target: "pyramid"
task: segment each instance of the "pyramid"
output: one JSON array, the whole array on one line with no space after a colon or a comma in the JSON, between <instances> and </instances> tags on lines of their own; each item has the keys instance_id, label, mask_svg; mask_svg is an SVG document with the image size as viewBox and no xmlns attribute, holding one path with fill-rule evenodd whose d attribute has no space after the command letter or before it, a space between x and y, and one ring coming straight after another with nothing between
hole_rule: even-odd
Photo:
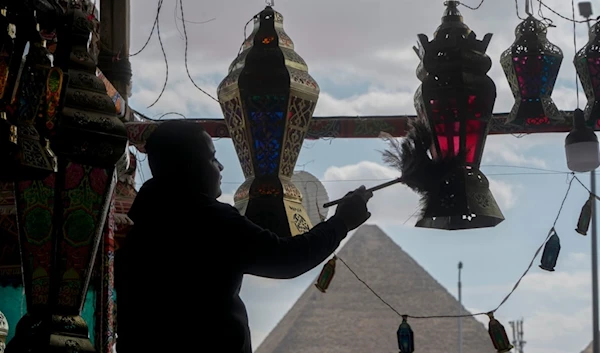
<instances>
[{"instance_id":1,"label":"pyramid","mask_svg":"<svg viewBox=\"0 0 600 353\"><path fill-rule=\"evenodd\" d=\"M581 353L592 353L593 351L593 339L589 344Z\"/></svg>"},{"instance_id":2,"label":"pyramid","mask_svg":"<svg viewBox=\"0 0 600 353\"><path fill-rule=\"evenodd\" d=\"M401 318L383 303L352 275L350 271L338 260L335 277L325 295L311 285L256 350L255 353L385 353L398 352L396 334ZM457 313L459 305L456 299L378 227L373 225L363 225L348 241L338 254L362 279L400 313L418 316L441 315L453 315ZM415 353L446 353L458 350L458 326L456 318L422 320L408 319L415 336ZM495 353L485 326L474 318L462 318L463 334L463 353ZM463 313L469 312L463 308Z\"/></svg>"}]
</instances>

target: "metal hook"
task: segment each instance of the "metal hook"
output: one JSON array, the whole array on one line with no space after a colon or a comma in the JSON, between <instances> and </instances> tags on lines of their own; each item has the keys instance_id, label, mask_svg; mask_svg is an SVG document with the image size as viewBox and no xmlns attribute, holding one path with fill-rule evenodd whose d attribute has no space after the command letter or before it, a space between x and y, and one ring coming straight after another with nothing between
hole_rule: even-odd
<instances>
[{"instance_id":1,"label":"metal hook","mask_svg":"<svg viewBox=\"0 0 600 353\"><path fill-rule=\"evenodd\" d=\"M276 0L265 0L267 6L273 7L274 5L274 1Z\"/></svg>"},{"instance_id":2,"label":"metal hook","mask_svg":"<svg viewBox=\"0 0 600 353\"><path fill-rule=\"evenodd\" d=\"M533 15L531 9L532 5L532 1L530 0L525 0L525 11L528 16L532 16Z\"/></svg>"}]
</instances>

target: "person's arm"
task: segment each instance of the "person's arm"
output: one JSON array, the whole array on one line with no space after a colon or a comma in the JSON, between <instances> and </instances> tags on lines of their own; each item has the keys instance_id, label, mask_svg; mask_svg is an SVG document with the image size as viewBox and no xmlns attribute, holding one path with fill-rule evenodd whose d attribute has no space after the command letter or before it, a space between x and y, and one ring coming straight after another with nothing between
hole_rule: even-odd
<instances>
[{"instance_id":1,"label":"person's arm","mask_svg":"<svg viewBox=\"0 0 600 353\"><path fill-rule=\"evenodd\" d=\"M287 279L296 277L309 271L321 263L332 254L349 232L344 222L335 216L313 227L309 232L292 237L281 237L274 233L257 225L239 213L235 208L225 204L219 204L219 211L229 242L240 262L242 271L247 274L270 278Z\"/></svg>"}]
</instances>

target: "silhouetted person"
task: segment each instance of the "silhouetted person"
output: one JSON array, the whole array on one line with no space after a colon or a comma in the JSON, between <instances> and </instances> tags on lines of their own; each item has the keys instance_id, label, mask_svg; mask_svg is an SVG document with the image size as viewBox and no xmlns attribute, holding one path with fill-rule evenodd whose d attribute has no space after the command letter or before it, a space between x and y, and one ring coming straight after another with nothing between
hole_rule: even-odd
<instances>
[{"instance_id":1,"label":"silhouetted person","mask_svg":"<svg viewBox=\"0 0 600 353\"><path fill-rule=\"evenodd\" d=\"M297 277L316 267L331 255L350 231L364 223L370 216L366 204L373 195L362 187L347 195L330 219L313 227L309 232L293 237L282 237L258 226L242 215L232 206L219 202L222 165L217 159L212 139L199 124L179 121L163 122L147 140L146 149L153 177L142 186L129 212L134 225L123 247L117 251L116 265L118 353L177 352L252 353L246 308L239 296L243 275L248 274L269 278L286 279Z\"/></svg>"}]
</instances>

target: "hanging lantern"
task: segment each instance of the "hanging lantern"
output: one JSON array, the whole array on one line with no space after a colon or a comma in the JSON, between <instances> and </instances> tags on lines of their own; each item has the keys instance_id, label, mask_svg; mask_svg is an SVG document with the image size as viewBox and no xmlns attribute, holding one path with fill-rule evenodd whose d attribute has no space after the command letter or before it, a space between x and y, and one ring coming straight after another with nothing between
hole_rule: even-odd
<instances>
[{"instance_id":1,"label":"hanging lantern","mask_svg":"<svg viewBox=\"0 0 600 353\"><path fill-rule=\"evenodd\" d=\"M493 311L487 314L490 320L488 328L488 332L494 346L498 353L505 353L511 351L514 347L510 342L504 327L498 320L494 318Z\"/></svg>"},{"instance_id":2,"label":"hanging lantern","mask_svg":"<svg viewBox=\"0 0 600 353\"><path fill-rule=\"evenodd\" d=\"M56 171L56 157L50 148L48 139L41 135L36 124L39 120L38 113L43 116L46 109L45 98L47 79L51 64L48 51L45 46L45 42L39 32L39 26L29 33L23 27L23 35L16 37L15 25L10 23L6 10L1 10L0 15L0 22L3 26L5 33L1 33L0 43L3 47L0 52L0 98L4 106L0 123L2 132L3 147L7 148L0 157L0 163L4 164L0 171L0 180L5 181L42 179ZM26 59L22 67L20 58L26 42L30 44ZM35 11L31 11L29 15L33 24L36 20ZM14 45L15 40L19 45Z\"/></svg>"},{"instance_id":3,"label":"hanging lantern","mask_svg":"<svg viewBox=\"0 0 600 353\"><path fill-rule=\"evenodd\" d=\"M547 26L531 15L516 27L515 32L516 38L512 46L502 53L500 61L515 99L513 107L506 122L518 125L549 125L562 122L563 117L551 97L563 58L562 50L547 40Z\"/></svg>"},{"instance_id":4,"label":"hanging lantern","mask_svg":"<svg viewBox=\"0 0 600 353\"><path fill-rule=\"evenodd\" d=\"M241 213L257 224L282 236L292 236L306 232L312 227L302 203L302 195L291 180L292 174L318 99L319 87L309 74L306 63L294 50L294 44L283 30L283 16L268 6L254 18L254 30L243 44L241 52L230 66L228 75L218 86L218 96L227 126L242 167L246 179L234 195L235 205Z\"/></svg>"},{"instance_id":5,"label":"hanging lantern","mask_svg":"<svg viewBox=\"0 0 600 353\"><path fill-rule=\"evenodd\" d=\"M587 126L593 128L600 127L600 45L600 22L598 22L591 27L589 34L589 39L586 45L577 52L574 59L574 64L579 78L587 98L587 104L584 111L584 117Z\"/></svg>"},{"instance_id":6,"label":"hanging lantern","mask_svg":"<svg viewBox=\"0 0 600 353\"><path fill-rule=\"evenodd\" d=\"M595 197L591 192L589 198L583 206L580 213L577 225L576 232L582 235L586 235L589 228L593 212L592 213L595 200Z\"/></svg>"},{"instance_id":7,"label":"hanging lantern","mask_svg":"<svg viewBox=\"0 0 600 353\"><path fill-rule=\"evenodd\" d=\"M335 256L327 262L324 266L319 276L315 285L321 292L325 293L329 286L335 274L335 270L337 257Z\"/></svg>"},{"instance_id":8,"label":"hanging lantern","mask_svg":"<svg viewBox=\"0 0 600 353\"><path fill-rule=\"evenodd\" d=\"M541 261L540 268L551 272L555 271L555 268L561 248L560 239L557 234L554 228L551 230L551 234L552 234L546 243L543 251Z\"/></svg>"},{"instance_id":9,"label":"hanging lantern","mask_svg":"<svg viewBox=\"0 0 600 353\"><path fill-rule=\"evenodd\" d=\"M397 333L398 344L400 353L414 353L414 337L413 330L407 322L407 316L403 314L402 318L402 322L399 327Z\"/></svg>"},{"instance_id":10,"label":"hanging lantern","mask_svg":"<svg viewBox=\"0 0 600 353\"><path fill-rule=\"evenodd\" d=\"M594 170L600 166L600 155L598 138L593 130L585 125L584 114L581 109L575 109L573 116L573 128L569 133L565 139L565 149L567 165L570 170L576 172L588 172Z\"/></svg>"},{"instance_id":11,"label":"hanging lantern","mask_svg":"<svg viewBox=\"0 0 600 353\"><path fill-rule=\"evenodd\" d=\"M125 126L117 117L115 107L102 81L96 75L96 60L88 50L88 40L95 25L93 17L87 16L92 5L89 1L60 2L65 8L58 18L58 43L54 56L54 65L68 76L68 83L64 89L64 102L59 106L53 124L46 124L53 115L44 113L41 118L58 159L58 170L42 180L26 180L16 183L15 192L19 230L19 240L27 309L27 314L18 322L14 337L5 348L8 353L31 352L93 352L94 348L89 339L87 322L81 316L90 280L90 276L116 182L115 167L126 151L127 137Z\"/></svg>"},{"instance_id":12,"label":"hanging lantern","mask_svg":"<svg viewBox=\"0 0 600 353\"><path fill-rule=\"evenodd\" d=\"M477 40L475 35L463 21L462 16L458 10L459 1L446 1L446 11L432 41L424 34L419 35L419 48L415 50L421 60L417 74L422 83L415 95L415 106L418 118L426 121L433 136L433 144L431 152L433 159L464 158L463 166L448 172L437 192L432 192L428 197L422 217L415 226L450 230L489 227L495 226L505 219L489 189L489 182L479 168L496 97L496 86L487 73L491 67L491 60L485 53L492 35L488 34L481 40Z\"/></svg>"}]
</instances>

